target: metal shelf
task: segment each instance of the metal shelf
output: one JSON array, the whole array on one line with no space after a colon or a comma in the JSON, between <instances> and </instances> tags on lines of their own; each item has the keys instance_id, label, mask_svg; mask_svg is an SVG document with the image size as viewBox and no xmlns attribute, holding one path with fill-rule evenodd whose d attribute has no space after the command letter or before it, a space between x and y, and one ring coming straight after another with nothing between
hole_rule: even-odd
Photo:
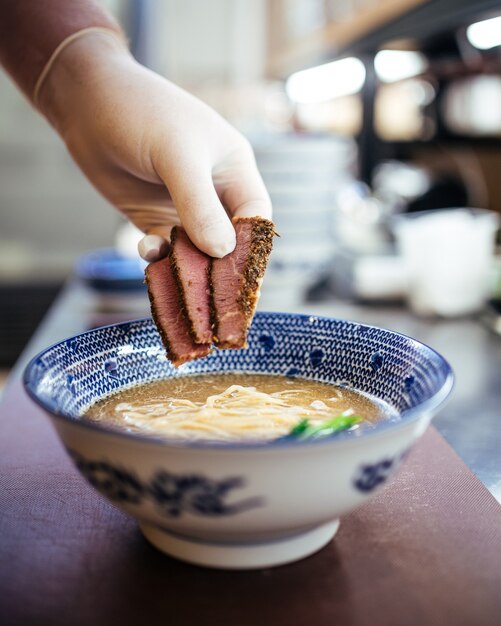
<instances>
[{"instance_id":1,"label":"metal shelf","mask_svg":"<svg viewBox=\"0 0 501 626\"><path fill-rule=\"evenodd\" d=\"M415 41L421 49L425 48L428 42L451 31L464 27L475 21L493 16L501 12L501 0L431 0L425 3L417 5L389 22L340 48L332 51L335 56L343 56L349 54L370 54L375 52L385 43L397 40Z\"/></svg>"}]
</instances>

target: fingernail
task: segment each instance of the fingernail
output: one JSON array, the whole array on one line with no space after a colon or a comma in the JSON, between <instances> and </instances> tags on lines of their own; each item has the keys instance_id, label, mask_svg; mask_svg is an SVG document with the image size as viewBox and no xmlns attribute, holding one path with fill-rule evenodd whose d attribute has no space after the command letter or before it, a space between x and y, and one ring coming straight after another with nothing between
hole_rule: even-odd
<instances>
[{"instance_id":1,"label":"fingernail","mask_svg":"<svg viewBox=\"0 0 501 626\"><path fill-rule=\"evenodd\" d=\"M235 231L232 225L229 222L228 224L213 226L209 226L201 233L205 244L204 249L209 255L217 258L221 258L232 252L234 250L236 243L236 236Z\"/></svg>"},{"instance_id":2,"label":"fingernail","mask_svg":"<svg viewBox=\"0 0 501 626\"><path fill-rule=\"evenodd\" d=\"M138 243L138 250L141 257L148 262L152 262L165 257L168 251L168 243L164 238L159 235L151 234L153 235L147 235Z\"/></svg>"}]
</instances>

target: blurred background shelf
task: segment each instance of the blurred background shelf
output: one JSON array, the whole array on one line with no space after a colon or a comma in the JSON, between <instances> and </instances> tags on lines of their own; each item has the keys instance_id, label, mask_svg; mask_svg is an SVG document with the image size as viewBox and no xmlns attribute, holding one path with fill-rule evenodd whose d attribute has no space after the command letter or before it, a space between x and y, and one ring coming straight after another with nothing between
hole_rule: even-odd
<instances>
[{"instance_id":1,"label":"blurred background shelf","mask_svg":"<svg viewBox=\"0 0 501 626\"><path fill-rule=\"evenodd\" d=\"M384 45L390 44L401 49L401 45L407 43L410 49L418 49L432 52L436 49L440 50L446 42L454 39L453 33L458 30L467 26L473 22L488 18L499 14L499 0L426 0L422 2L408 3L407 7L377 27L364 33L363 37L356 38L338 49L338 54L357 54L370 53L376 51Z\"/></svg>"},{"instance_id":2,"label":"blurred background shelf","mask_svg":"<svg viewBox=\"0 0 501 626\"><path fill-rule=\"evenodd\" d=\"M452 31L468 25L473 19L488 18L499 10L499 0L347 0L343 3L336 0L325 0L321 2L291 2L287 0L270 0L268 4L269 24L269 52L267 70L271 78L285 78L294 71L343 56L354 54L361 55L374 53L384 46L416 50L433 50L437 45L441 47Z\"/></svg>"},{"instance_id":3,"label":"blurred background shelf","mask_svg":"<svg viewBox=\"0 0 501 626\"><path fill-rule=\"evenodd\" d=\"M351 50L357 43L370 38L378 30L397 20L419 5L427 4L427 0L350 0L343 2L328 0L321 2L291 2L287 0L271 0L268 5L270 27L269 32L269 45L268 74L274 78L282 78L303 67L314 65Z\"/></svg>"}]
</instances>

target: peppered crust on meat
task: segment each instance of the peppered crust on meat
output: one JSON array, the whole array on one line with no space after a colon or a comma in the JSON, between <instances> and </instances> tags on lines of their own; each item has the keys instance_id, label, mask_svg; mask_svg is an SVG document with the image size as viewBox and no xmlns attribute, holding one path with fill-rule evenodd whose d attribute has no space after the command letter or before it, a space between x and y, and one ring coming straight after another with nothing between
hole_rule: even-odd
<instances>
[{"instance_id":1,"label":"peppered crust on meat","mask_svg":"<svg viewBox=\"0 0 501 626\"><path fill-rule=\"evenodd\" d=\"M239 221L243 221L248 220L253 222L252 229L251 249L247 261L243 277L243 282L242 291L239 297L238 302L245 316L247 328L250 326L258 301L260 284L264 275L272 248L272 243L275 232L274 225L271 221L260 218L239 218Z\"/></svg>"},{"instance_id":2,"label":"peppered crust on meat","mask_svg":"<svg viewBox=\"0 0 501 626\"><path fill-rule=\"evenodd\" d=\"M145 282L147 286L147 291L150 304L151 314L156 327L160 335L161 339L166 351L167 358L172 362L178 358L178 355L172 350L169 339L160 321L159 315L157 312L156 305L149 275L149 266L147 266L145 270Z\"/></svg>"},{"instance_id":3,"label":"peppered crust on meat","mask_svg":"<svg viewBox=\"0 0 501 626\"><path fill-rule=\"evenodd\" d=\"M209 278L211 297L211 319L213 327L214 341L219 348L231 348L236 349L246 347L247 333L254 314L259 296L260 284L264 275L272 247L272 241L275 234L274 224L270 221L259 217L237 217L232 220L237 231L237 247L234 252L222 259L213 259L210 270ZM218 310L218 302L217 291L220 295L223 286L216 283L219 279L216 268L225 263L232 263L233 270L238 260L235 256L238 252L239 243L238 238L238 230L248 225L251 227L250 244L241 272L238 289L234 302L235 310ZM225 332L222 328L229 317L237 322L238 332L228 333L227 327Z\"/></svg>"},{"instance_id":4,"label":"peppered crust on meat","mask_svg":"<svg viewBox=\"0 0 501 626\"><path fill-rule=\"evenodd\" d=\"M148 290L148 296L150 301L152 317L157 328L166 351L167 358L177 367L182 364L188 361L206 356L210 351L210 344L196 344L191 338L185 316L183 314L179 300L175 301L176 311L174 312L176 316L176 323L180 326L176 329L173 324L172 338L164 324L157 300L158 296L152 277L152 273L160 268L166 281L172 278L173 283L173 277L169 276L170 268L170 259L167 258L148 265L145 271L145 280Z\"/></svg>"}]
</instances>

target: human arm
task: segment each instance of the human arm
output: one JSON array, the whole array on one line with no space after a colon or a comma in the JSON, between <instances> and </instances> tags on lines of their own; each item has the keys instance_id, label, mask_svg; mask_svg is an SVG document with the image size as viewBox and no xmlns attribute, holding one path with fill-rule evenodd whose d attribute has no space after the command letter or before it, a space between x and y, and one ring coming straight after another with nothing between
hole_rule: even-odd
<instances>
[{"instance_id":1,"label":"human arm","mask_svg":"<svg viewBox=\"0 0 501 626\"><path fill-rule=\"evenodd\" d=\"M141 256L151 261L166 253L165 243L173 224L181 222L196 245L211 256L223 256L233 249L236 237L228 215L272 217L270 201L255 164L253 153L246 139L212 109L183 90L137 63L130 54L114 22L110 19L110 33L95 30L75 39L59 53L39 90L37 106L59 132L77 163L98 190L147 235L140 246ZM11 53L1 52L1 60L30 99L37 80L34 73L18 70ZM105 19L93 15L90 23L79 22L78 28L87 28ZM96 3L79 0L77 7L99 7ZM50 0L50 7L70 5L60 0ZM0 12L12 2L0 0ZM22 15L21 20L30 20L30 16ZM50 27L51 21L48 17L45 26ZM40 49L40 45L28 47Z\"/></svg>"}]
</instances>

